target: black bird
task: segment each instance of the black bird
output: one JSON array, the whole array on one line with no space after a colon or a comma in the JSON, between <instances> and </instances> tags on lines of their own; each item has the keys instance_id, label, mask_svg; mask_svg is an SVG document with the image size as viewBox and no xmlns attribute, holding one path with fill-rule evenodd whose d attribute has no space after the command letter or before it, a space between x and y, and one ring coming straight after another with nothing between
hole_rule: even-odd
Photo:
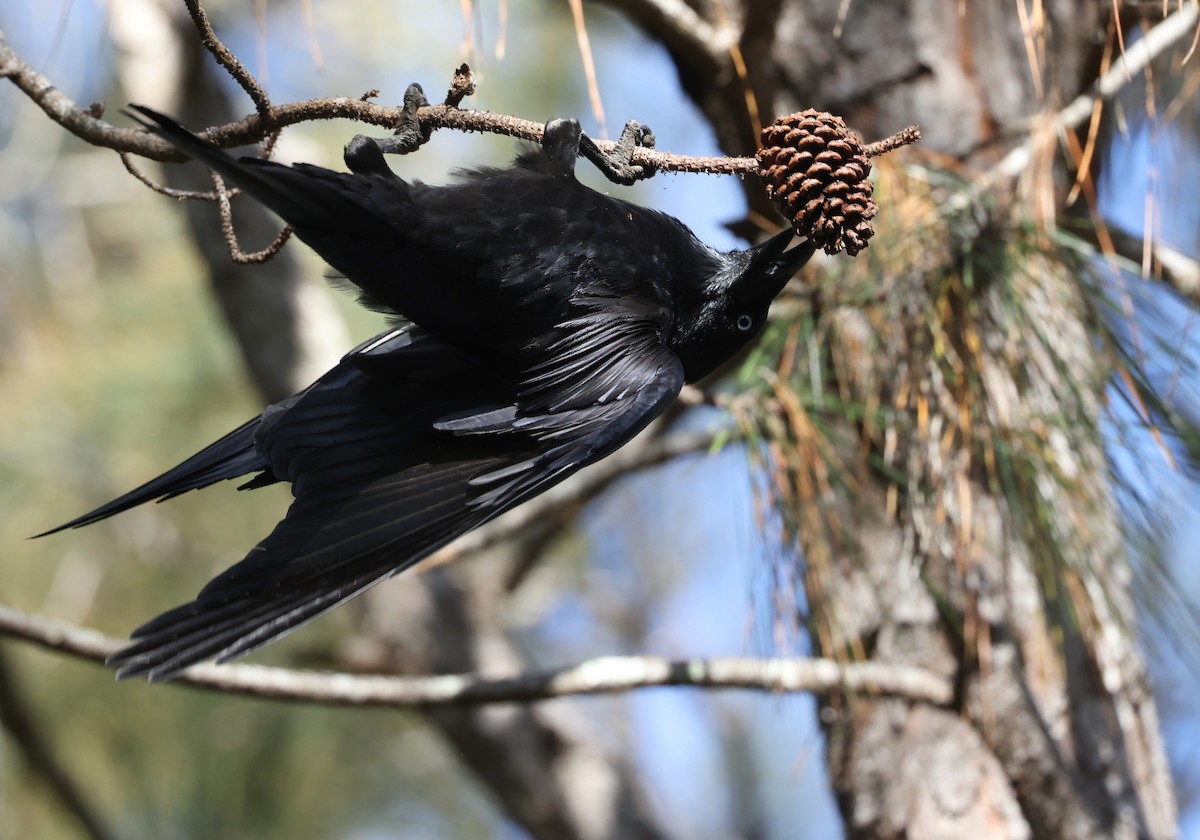
<instances>
[{"instance_id":1,"label":"black bird","mask_svg":"<svg viewBox=\"0 0 1200 840\"><path fill-rule=\"evenodd\" d=\"M547 125L542 146L522 153L511 168L471 170L446 187L403 181L388 168L377 146L360 144L346 159L352 173L231 156L158 113L135 105L147 128L264 203L361 292L364 303L397 316L396 327L358 346L308 389L275 405L155 480L49 532L86 525L150 500L160 501L226 479L255 474L240 490L290 481L295 499L283 520L244 559L208 583L194 600L137 628L130 645L109 658L120 678L143 675L157 682L207 658L225 662L273 641L623 446L673 401L684 383L699 379L727 360L763 327L771 301L815 249L806 242L787 252L790 230L748 250L720 253L702 243L678 219L600 193L577 182L573 172L582 137L577 121L560 119Z\"/></svg>"}]
</instances>

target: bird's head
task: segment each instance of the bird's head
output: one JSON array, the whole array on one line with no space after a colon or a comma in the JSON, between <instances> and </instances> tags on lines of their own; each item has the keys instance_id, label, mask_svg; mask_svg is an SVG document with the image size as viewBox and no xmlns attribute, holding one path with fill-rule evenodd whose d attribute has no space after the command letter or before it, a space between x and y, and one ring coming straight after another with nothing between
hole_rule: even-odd
<instances>
[{"instance_id":1,"label":"bird's head","mask_svg":"<svg viewBox=\"0 0 1200 840\"><path fill-rule=\"evenodd\" d=\"M815 253L816 246L808 240L791 249L786 249L794 237L790 228L751 248L719 255L715 271L705 280L691 306L695 310L679 320L671 345L683 362L687 381L694 381L705 376L736 353L764 328L770 304L794 275Z\"/></svg>"}]
</instances>

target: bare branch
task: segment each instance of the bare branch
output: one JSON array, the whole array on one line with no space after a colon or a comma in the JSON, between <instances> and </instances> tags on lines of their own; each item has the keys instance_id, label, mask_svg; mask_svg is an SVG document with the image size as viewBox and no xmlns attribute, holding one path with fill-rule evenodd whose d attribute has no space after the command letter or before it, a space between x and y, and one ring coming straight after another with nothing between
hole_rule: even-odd
<instances>
[{"instance_id":1,"label":"bare branch","mask_svg":"<svg viewBox=\"0 0 1200 840\"><path fill-rule=\"evenodd\" d=\"M457 108L465 97L473 94L476 90L476 79L469 65L464 63L456 70L446 97L444 104L450 107Z\"/></svg>"},{"instance_id":2,"label":"bare branch","mask_svg":"<svg viewBox=\"0 0 1200 840\"><path fill-rule=\"evenodd\" d=\"M8 78L47 114L51 119L76 135L94 145L128 151L139 151L140 142L136 138L145 133L134 129L118 129L100 119L95 109L80 107L55 87L43 76L16 55L0 30L0 78Z\"/></svg>"},{"instance_id":3,"label":"bare branch","mask_svg":"<svg viewBox=\"0 0 1200 840\"><path fill-rule=\"evenodd\" d=\"M159 161L180 161L185 159L168 143L142 129L118 128L92 115L90 111L80 107L14 52L0 31L0 77L7 77L57 123L92 145L136 154ZM360 98L328 97L271 106L267 111L205 131L200 135L223 148L257 143L283 127L309 121L344 118L392 129L402 116L402 108L380 106ZM462 109L440 103L419 109L418 116L423 127L494 133L537 142L541 140L544 124L507 115ZM740 159L677 156L648 149L637 149L633 162L673 171L737 173L756 169L752 158ZM603 150L611 151L616 147L613 141L596 141Z\"/></svg>"},{"instance_id":4,"label":"bare branch","mask_svg":"<svg viewBox=\"0 0 1200 840\"><path fill-rule=\"evenodd\" d=\"M259 251L248 253L241 249L234 226L230 198L233 191L226 190L223 179L214 171L212 176L218 203L222 233L226 241L232 260L239 264L261 264L275 256L291 237L294 229L289 225L285 226L273 242L265 248Z\"/></svg>"},{"instance_id":5,"label":"bare branch","mask_svg":"<svg viewBox=\"0 0 1200 840\"><path fill-rule=\"evenodd\" d=\"M953 700L953 687L948 680L923 669L874 663L845 663L827 659L762 659L727 657L698 660L673 660L649 656L612 656L595 658L573 666L504 678L468 674L418 677L390 677L300 671L256 665L197 665L181 674L175 681L190 686L255 697L347 706L426 707L464 706L506 702L533 702L557 697L621 692L656 686L685 686L716 689L739 688L775 692L811 692L823 694L864 694L895 697L944 707ZM125 643L94 631L0 605L0 633L83 659L101 662Z\"/></svg>"},{"instance_id":6,"label":"bare branch","mask_svg":"<svg viewBox=\"0 0 1200 840\"><path fill-rule=\"evenodd\" d=\"M143 129L119 128L93 115L59 91L51 82L13 52L0 31L0 77L7 77L54 121L92 145L135 154L155 160L177 162L186 159L168 143ZM263 112L201 132L201 136L223 148L257 143L283 127L312 121L342 118L391 129L397 125L403 113L402 108L377 105L360 97L327 97L271 106ZM537 142L541 141L544 124L508 115L461 109L447 103L420 107L418 117L423 128L486 132ZM635 148L631 163L667 171L724 174L744 174L757 172L756 159L678 155L651 149ZM614 141L595 141L604 152L611 152L617 147Z\"/></svg>"},{"instance_id":7,"label":"bare branch","mask_svg":"<svg viewBox=\"0 0 1200 840\"><path fill-rule=\"evenodd\" d=\"M185 5L199 34L201 43L212 54L214 58L246 92L254 103L258 114L264 118L269 118L271 106L268 96L259 83L241 62L219 39L212 28L205 11L198 0L184 0Z\"/></svg>"},{"instance_id":8,"label":"bare branch","mask_svg":"<svg viewBox=\"0 0 1200 840\"><path fill-rule=\"evenodd\" d=\"M864 154L870 157L876 157L884 155L904 146L914 144L922 138L918 126L911 125L888 137L864 146Z\"/></svg>"},{"instance_id":9,"label":"bare branch","mask_svg":"<svg viewBox=\"0 0 1200 840\"><path fill-rule=\"evenodd\" d=\"M309 121L343 118L394 129L403 118L403 109L376 105L365 96L321 98L272 106L251 75L215 37L197 0L186 0L205 45L257 103L258 114L203 131L200 136L225 149L274 138L283 127ZM9 78L59 124L90 144L163 161L179 161L185 159L169 143L142 129L121 129L99 119L92 109L81 109L12 51L0 31L0 76ZM423 132L441 129L487 132L535 142L541 142L545 124L509 115L460 109L457 102L474 90L474 78L467 64L457 69L445 103L418 108L417 117ZM755 157L699 156L677 154L636 146L629 163L647 170L718 174L757 174L759 167ZM914 141L919 135L912 128L869 147L871 155L879 154ZM618 148L615 141L599 140L594 143L607 155ZM125 163L144 184L149 181Z\"/></svg>"},{"instance_id":10,"label":"bare branch","mask_svg":"<svg viewBox=\"0 0 1200 840\"><path fill-rule=\"evenodd\" d=\"M182 200L221 201L221 195L216 190L205 192L174 189L160 184L141 170L134 162L131 154L124 152L118 152L119 157L128 172L139 181L157 193L165 196ZM234 188L225 191L225 198L229 199L239 194L240 190Z\"/></svg>"},{"instance_id":11,"label":"bare branch","mask_svg":"<svg viewBox=\"0 0 1200 840\"><path fill-rule=\"evenodd\" d=\"M134 164L131 154L120 152L119 156L127 171L142 183L157 193L180 200L216 201L218 205L222 233L233 262L244 265L265 263L277 254L291 237L293 229L286 225L272 243L262 250L248 253L242 250L234 227L230 199L241 193L238 188L227 189L219 175L212 173L215 190L207 192L175 189L161 185L143 172ZM274 133L267 142L272 145L278 134Z\"/></svg>"}]
</instances>

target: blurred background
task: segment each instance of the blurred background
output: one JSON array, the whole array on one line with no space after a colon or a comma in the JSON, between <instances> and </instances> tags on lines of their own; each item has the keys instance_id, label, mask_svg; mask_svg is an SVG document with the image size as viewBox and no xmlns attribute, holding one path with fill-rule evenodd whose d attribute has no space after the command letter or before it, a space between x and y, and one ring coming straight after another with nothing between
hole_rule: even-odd
<instances>
[{"instance_id":1,"label":"blurred background","mask_svg":"<svg viewBox=\"0 0 1200 840\"><path fill-rule=\"evenodd\" d=\"M180 205L129 178L114 152L86 146L50 121L12 85L1 84L0 101L0 486L3 603L118 635L194 594L212 575L238 560L281 516L290 498L285 486L238 494L231 484L134 511L88 528L34 541L28 539L152 477L303 384L383 323L325 285L321 262L296 242L267 270L223 265L211 208ZM0 740L0 838L403 837L553 837L553 824L520 817L540 808L503 784L513 755L482 771L471 728L507 732L491 746L520 753L539 732L577 785L619 792L619 805L592 836L831 838L842 834L814 704L808 697L663 689L616 697L553 701L533 712L502 707L465 724L461 715L327 709L247 700L174 687L115 682L105 670L4 640L0 694L26 715L80 799L73 815L13 730ZM253 657L260 663L456 671L444 647L502 645L500 661L547 668L613 652L681 656L803 654L808 642L783 615L803 600L789 550L764 523L763 480L739 445L630 474L587 503L572 524L448 567L413 571ZM718 154L711 124L686 98L667 50L608 6L586 5L602 118L590 97L570 6L552 2L214 2L206 6L220 35L278 102L379 90L381 103L397 103L414 80L437 102L460 61L470 61L480 86L468 106L537 119L577 115L589 133L614 137L628 117L650 124L662 150ZM130 100L163 109L196 128L253 111L247 98L200 53L178 8L155 0L57 0L0 5L0 28L14 50L78 103L104 102L106 120L126 125L116 110ZM1200 225L1192 187L1200 186L1196 134L1148 125L1118 136L1101 199L1112 224L1140 235L1152 195L1158 235L1194 257ZM1107 429L1115 461L1143 484L1127 516L1172 525L1157 549L1185 592L1198 591L1196 486L1165 464L1150 433L1119 423ZM1145 627L1154 682L1181 801L1180 836L1200 838L1194 795L1200 770L1196 659L1178 654L1178 621L1152 611ZM708 243L726 249L743 243L728 227L748 214L743 190L733 178L667 174L629 189L590 183L678 216ZM505 138L439 132L419 153L391 162L399 175L443 183L456 167L506 163L516 146ZM1193 312L1167 292L1137 298L1144 336L1183 351L1162 358L1163 374L1195 389ZM276 156L340 168L340 146L365 127L335 121L288 128ZM458 575L490 579L512 591L496 607L446 595ZM712 431L730 424L723 412L700 407L673 417L673 432ZM241 220L247 250L270 242L274 223L247 210ZM408 638L404 612L441 611L447 620L426 622L428 638ZM170 175L172 186L205 188L195 172ZM450 638L454 616L472 618L471 634ZM531 542L541 559L526 569Z\"/></svg>"}]
</instances>

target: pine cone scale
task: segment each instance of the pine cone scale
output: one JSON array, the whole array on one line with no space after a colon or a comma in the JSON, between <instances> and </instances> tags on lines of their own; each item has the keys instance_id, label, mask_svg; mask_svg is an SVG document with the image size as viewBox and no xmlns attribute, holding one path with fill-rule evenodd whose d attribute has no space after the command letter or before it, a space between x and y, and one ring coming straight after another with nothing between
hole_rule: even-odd
<instances>
[{"instance_id":1,"label":"pine cone scale","mask_svg":"<svg viewBox=\"0 0 1200 840\"><path fill-rule=\"evenodd\" d=\"M860 139L848 129L841 117L810 109L779 118L762 132L763 147L758 154L759 170L765 182L768 195L791 223L798 235L805 236L831 254L844 250L852 256L865 248L873 232L870 220L876 215L877 207L872 199L873 185L867 178L872 166Z\"/></svg>"}]
</instances>

